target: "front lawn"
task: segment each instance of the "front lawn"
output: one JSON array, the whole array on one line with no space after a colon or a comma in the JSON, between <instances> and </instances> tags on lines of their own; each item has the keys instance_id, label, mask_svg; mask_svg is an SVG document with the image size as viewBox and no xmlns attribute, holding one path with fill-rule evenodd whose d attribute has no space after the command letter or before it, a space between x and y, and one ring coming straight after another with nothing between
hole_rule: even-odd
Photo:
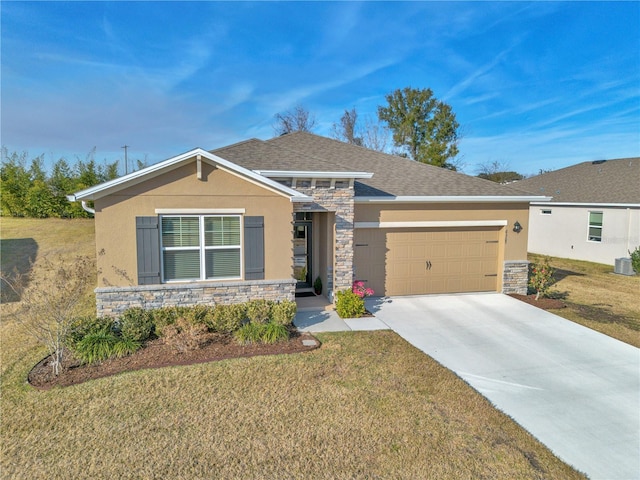
<instances>
[{"instance_id":1,"label":"front lawn","mask_svg":"<svg viewBox=\"0 0 640 480\"><path fill-rule=\"evenodd\" d=\"M556 282L551 288L551 296L562 298L568 307L551 311L556 314L622 341L640 348L640 275L630 276L614 274L612 266L582 261L551 257L551 266L556 270L554 276ZM529 261L540 262L544 256L529 254Z\"/></svg>"}]
</instances>

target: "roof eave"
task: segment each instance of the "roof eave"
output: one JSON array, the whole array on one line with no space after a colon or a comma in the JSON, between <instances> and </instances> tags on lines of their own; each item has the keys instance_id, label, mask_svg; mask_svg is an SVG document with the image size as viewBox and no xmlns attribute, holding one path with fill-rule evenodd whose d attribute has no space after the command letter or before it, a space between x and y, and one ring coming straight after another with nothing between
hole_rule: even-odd
<instances>
[{"instance_id":1,"label":"roof eave","mask_svg":"<svg viewBox=\"0 0 640 480\"><path fill-rule=\"evenodd\" d=\"M369 172L357 172L313 171L263 170L253 170L257 173L266 177L273 177L280 178L278 177L299 178L320 178L324 179L328 178L337 179L368 179L372 178L374 174Z\"/></svg>"},{"instance_id":2,"label":"roof eave","mask_svg":"<svg viewBox=\"0 0 640 480\"><path fill-rule=\"evenodd\" d=\"M158 175L169 168L175 168L190 161L195 157L199 156L232 172L246 177L282 194L298 201L309 201L310 197L259 174L204 150L199 147L190 151L110 181L99 184L67 196L68 201L95 200L137 184Z\"/></svg>"},{"instance_id":3,"label":"roof eave","mask_svg":"<svg viewBox=\"0 0 640 480\"><path fill-rule=\"evenodd\" d=\"M548 206L567 206L590 207L606 207L629 208L640 208L640 203L615 203L593 202L563 202L558 201L554 202L543 203ZM536 201L537 202L532 202L532 205L544 204Z\"/></svg>"},{"instance_id":4,"label":"roof eave","mask_svg":"<svg viewBox=\"0 0 640 480\"><path fill-rule=\"evenodd\" d=\"M355 196L355 203L517 203L546 202L550 201L552 197L536 196L387 196Z\"/></svg>"}]
</instances>

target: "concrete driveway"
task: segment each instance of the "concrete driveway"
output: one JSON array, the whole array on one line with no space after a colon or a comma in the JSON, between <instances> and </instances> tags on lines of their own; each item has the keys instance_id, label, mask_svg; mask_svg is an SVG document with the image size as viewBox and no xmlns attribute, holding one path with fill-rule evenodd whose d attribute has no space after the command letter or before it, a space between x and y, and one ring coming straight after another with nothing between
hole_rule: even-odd
<instances>
[{"instance_id":1,"label":"concrete driveway","mask_svg":"<svg viewBox=\"0 0 640 480\"><path fill-rule=\"evenodd\" d=\"M536 437L562 459L594 479L640 479L640 350L502 294L467 294L367 299L367 307L379 319L408 341L456 373Z\"/></svg>"}]
</instances>

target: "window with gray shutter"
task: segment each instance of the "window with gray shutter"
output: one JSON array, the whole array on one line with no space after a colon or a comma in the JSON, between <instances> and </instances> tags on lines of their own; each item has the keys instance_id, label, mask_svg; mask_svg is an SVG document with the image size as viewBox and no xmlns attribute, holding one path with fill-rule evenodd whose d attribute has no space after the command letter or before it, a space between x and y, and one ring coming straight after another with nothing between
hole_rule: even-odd
<instances>
[{"instance_id":1,"label":"window with gray shutter","mask_svg":"<svg viewBox=\"0 0 640 480\"><path fill-rule=\"evenodd\" d=\"M244 219L244 243L245 249L244 253L245 265L245 280L256 280L265 278L264 257L264 216L246 216Z\"/></svg>"},{"instance_id":2,"label":"window with gray shutter","mask_svg":"<svg viewBox=\"0 0 640 480\"><path fill-rule=\"evenodd\" d=\"M159 238L158 217L154 216L150 217L136 217L137 266L138 274L138 285L157 284L161 283L160 272L160 247Z\"/></svg>"},{"instance_id":3,"label":"window with gray shutter","mask_svg":"<svg viewBox=\"0 0 640 480\"><path fill-rule=\"evenodd\" d=\"M163 215L160 220L161 236L161 245L163 268L163 280L167 282L178 281L241 279L241 217L237 215Z\"/></svg>"}]
</instances>

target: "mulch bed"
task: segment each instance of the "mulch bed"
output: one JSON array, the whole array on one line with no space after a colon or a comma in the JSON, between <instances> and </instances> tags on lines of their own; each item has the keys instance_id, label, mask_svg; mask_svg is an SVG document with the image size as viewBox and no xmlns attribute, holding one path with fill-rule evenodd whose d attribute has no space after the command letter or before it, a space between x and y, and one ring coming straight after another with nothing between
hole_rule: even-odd
<instances>
[{"instance_id":1,"label":"mulch bed","mask_svg":"<svg viewBox=\"0 0 640 480\"><path fill-rule=\"evenodd\" d=\"M556 309L561 309L567 306L565 302L559 299L549 298L544 297L537 300L535 300L535 294L528 295L512 294L508 295L512 297L524 302L545 310Z\"/></svg>"},{"instance_id":2,"label":"mulch bed","mask_svg":"<svg viewBox=\"0 0 640 480\"><path fill-rule=\"evenodd\" d=\"M175 347L164 343L162 339L158 339L148 342L145 347L133 354L122 358L116 358L92 365L83 365L69 356L63 365L63 371L57 376L53 375L50 357L46 357L35 366L28 375L28 380L31 385L40 389L49 389L55 387L64 387L129 371L180 365L189 365L233 358L267 355L299 353L310 351L320 346L320 342L308 333L302 333L294 331L288 341L269 345L263 344L239 345L231 336L212 335L210 341L199 348L182 352L178 352ZM303 340L314 340L315 344L311 346L303 345Z\"/></svg>"}]
</instances>

